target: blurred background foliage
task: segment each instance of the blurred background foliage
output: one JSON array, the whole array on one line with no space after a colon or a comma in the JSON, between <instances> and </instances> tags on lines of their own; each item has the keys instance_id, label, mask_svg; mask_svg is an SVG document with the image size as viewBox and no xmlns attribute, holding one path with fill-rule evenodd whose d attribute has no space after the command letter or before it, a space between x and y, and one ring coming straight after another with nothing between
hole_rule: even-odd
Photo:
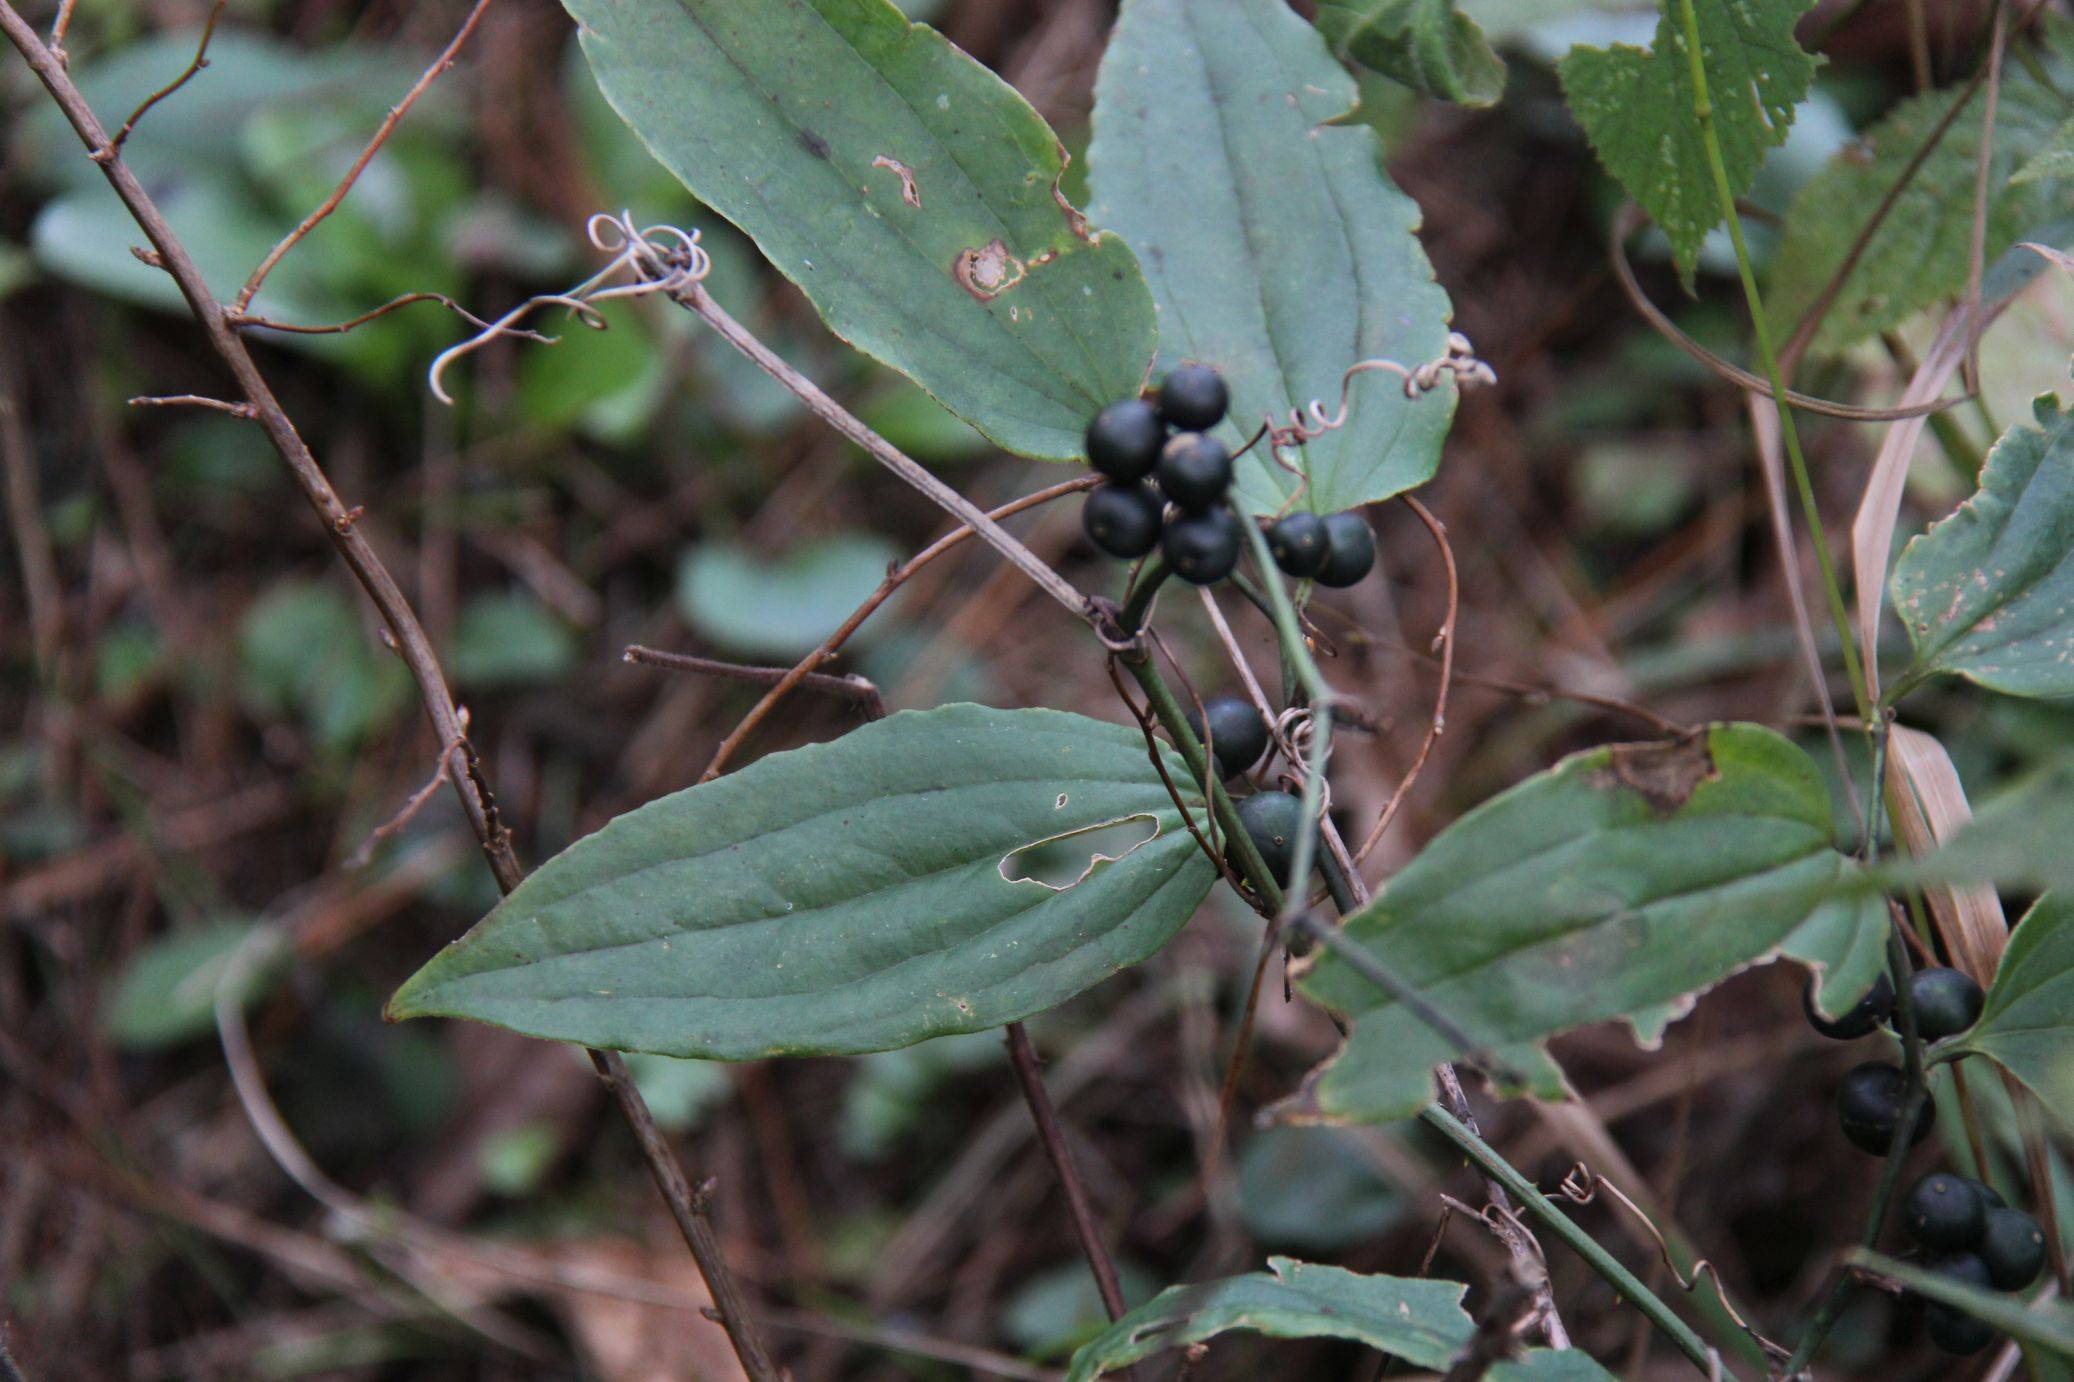
<instances>
[{"instance_id":1,"label":"blurred background foliage","mask_svg":"<svg viewBox=\"0 0 2074 1382\"><path fill-rule=\"evenodd\" d=\"M0 63L0 406L20 421L6 446L11 520L0 592L0 865L7 957L0 969L0 1111L17 1151L0 1170L0 1290L32 1376L729 1377L717 1333L673 1311L440 1259L445 1299L293 1185L255 1138L227 1082L214 1005L241 1004L282 1118L325 1173L372 1206L678 1289L685 1275L628 1144L575 1054L482 1029L380 1023L380 997L495 900L489 877L445 791L399 817L436 763L408 678L255 427L211 412L125 407L129 397L224 388L167 278L131 254L141 238L17 60ZM340 335L262 334L262 364L435 634L523 858L540 859L622 810L689 782L757 691L622 663L634 642L782 665L813 646L941 521L686 314L654 301L609 307L607 331L542 320L556 344L500 343L453 368L454 408L428 396L425 368L467 325L427 303ZM1426 246L1501 388L1466 403L1428 502L1448 524L1462 568L1461 669L1447 736L1383 852L1393 862L1470 804L1577 746L1640 731L1616 712L1519 687L1618 695L1680 719L1747 717L1811 730L1738 398L1627 308L1602 253L1617 198L1563 109L1548 64L1573 42L1647 41L1651 6L1498 0L1470 6L1511 60L1507 95L1487 111L1442 107L1368 74L1360 116L1384 133L1391 173L1426 207ZM660 1120L721 1183L716 1213L744 1276L794 1312L783 1345L801 1377L963 1377L969 1365L853 1336L859 1324L964 1341L1034 1363L1059 1360L1102 1316L991 1036L859 1058L731 1068L642 1056L631 1063ZM274 272L252 310L283 323L340 323L405 292L441 292L487 318L593 271L583 220L604 210L700 229L722 305L891 440L990 505L1066 474L1002 455L911 385L846 350L733 230L702 211L604 107L555 4L505 0L332 217ZM1241 1129L1229 1198L1204 1207L1195 1174L1234 998L1251 970L1250 919L1224 897L1161 959L1034 1024L1132 1292L1287 1249L1365 1270L1415 1268L1454 1168L1414 1130ZM1559 1044L1567 1069L1742 1297L1783 1320L1854 1225L1857 1164L1827 1135L1822 1106L1843 1054L1804 1035L1794 976L1765 970L1733 982L1650 1056L1609 1030ZM126 154L226 300L275 239L324 196L466 7L373 0L235 0L196 80L145 118ZM1091 646L976 544L903 589L846 657L897 708L966 699L1122 716ZM1321 615L1340 680L1373 725L1341 751L1335 809L1366 821L1404 770L1431 707L1428 648L1446 592L1423 530L1383 510L1384 574ZM1750 200L1773 214L1910 87L1899 3L1818 6L1830 63ZM1024 91L1078 152L1109 6L1099 0L910 2ZM2068 373L2070 298L2048 282L2022 298L1984 345L1985 394L1916 470L1915 523L1964 495L1983 444ZM79 84L111 122L186 64L207 6L192 0L84 3L69 42ZM1924 702L1978 804L2074 750L2074 712L1977 693L1932 692ZM1648 288L1689 334L1733 359L1743 355L1730 258L1712 245L1690 300L1646 238L1635 247ZM1322 1015L1282 1003L1272 973L1241 1115L1272 1101L1335 1040ZM1891 397L1922 323L1807 370L1802 388L1856 400ZM1578 1340L1630 1376L1654 1375L1631 1324L1594 1283L1556 1263ZM1849 1318L1838 1355L1932 1377L1908 1320L1873 1298ZM1876 434L1827 422L1810 442L1829 511L1847 514ZM1070 502L1015 520L1027 542L1093 590L1115 579L1082 545ZM840 734L852 709L799 695L751 752ZM1207 689L1222 678L1200 611L1174 596L1164 612L1176 656ZM1492 1130L1523 1165L1560 1175L1562 1156L1517 1110L1494 1112ZM1489 1279L1491 1242L1456 1227L1437 1268ZM1354 1349L1285 1345L1305 1376L1357 1375ZM1953 74L1967 46L1969 6L1950 6L1936 50ZM1263 1354L1220 1345L1215 1376L1249 1376Z\"/></svg>"}]
</instances>

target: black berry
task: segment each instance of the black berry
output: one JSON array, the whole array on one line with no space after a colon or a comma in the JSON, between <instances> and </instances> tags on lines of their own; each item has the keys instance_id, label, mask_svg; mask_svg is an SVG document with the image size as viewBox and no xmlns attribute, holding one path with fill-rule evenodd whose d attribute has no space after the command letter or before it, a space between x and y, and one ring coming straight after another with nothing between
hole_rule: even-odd
<instances>
[{"instance_id":1,"label":"black berry","mask_svg":"<svg viewBox=\"0 0 2074 1382\"><path fill-rule=\"evenodd\" d=\"M1823 1036L1837 1040L1850 1040L1868 1035L1877 1025L1890 1017L1893 1009L1894 992L1890 979L1882 973L1872 988L1857 1004L1833 1021L1822 1016L1815 1005L1816 984L1811 981L1803 995L1804 1010L1810 1024Z\"/></svg>"},{"instance_id":2,"label":"black berry","mask_svg":"<svg viewBox=\"0 0 2074 1382\"><path fill-rule=\"evenodd\" d=\"M1988 1209L1998 1209L2007 1207L2007 1202L1993 1187L1982 1181L1972 1179L1972 1184Z\"/></svg>"},{"instance_id":3,"label":"black berry","mask_svg":"<svg viewBox=\"0 0 2074 1382\"><path fill-rule=\"evenodd\" d=\"M1985 997L1979 984L1963 972L1951 968L1929 967L1915 972L1911 979L1910 988L1918 1036L1925 1040L1937 1040L1956 1035L1972 1027L1981 1015Z\"/></svg>"},{"instance_id":4,"label":"black berry","mask_svg":"<svg viewBox=\"0 0 2074 1382\"><path fill-rule=\"evenodd\" d=\"M1875 1155L1886 1155L1896 1136L1906 1082L1900 1068L1884 1062L1868 1062L1852 1068L1839 1086L1836 1098L1839 1118L1845 1136L1856 1146ZM1920 1142L1934 1122L1934 1105L1925 1099L1909 1142Z\"/></svg>"},{"instance_id":5,"label":"black berry","mask_svg":"<svg viewBox=\"0 0 2074 1382\"><path fill-rule=\"evenodd\" d=\"M1269 791L1248 796L1237 803L1236 812L1272 876L1285 887L1289 886L1288 876L1297 842L1305 822L1300 797L1287 792Z\"/></svg>"},{"instance_id":6,"label":"black berry","mask_svg":"<svg viewBox=\"0 0 2074 1382\"><path fill-rule=\"evenodd\" d=\"M1169 439L1160 452L1156 469L1158 483L1168 499L1190 514L1200 512L1221 502L1230 486L1233 472L1231 455L1224 443L1216 438L1193 432L1182 432Z\"/></svg>"},{"instance_id":7,"label":"black berry","mask_svg":"<svg viewBox=\"0 0 2074 1382\"><path fill-rule=\"evenodd\" d=\"M2003 1291L2017 1291L2027 1288L2037 1279L2046 1264L2047 1252L2044 1236L2037 1222L2028 1215L2010 1208L1998 1206L1986 1209L1983 1234L1977 1251L1985 1265L1992 1285Z\"/></svg>"},{"instance_id":8,"label":"black berry","mask_svg":"<svg viewBox=\"0 0 2074 1382\"><path fill-rule=\"evenodd\" d=\"M1917 1244L1935 1252L1970 1252L1980 1247L1985 1230L1987 1207L1970 1180L1939 1171L1922 1177L1908 1193L1902 1204L1901 1219L1904 1229Z\"/></svg>"},{"instance_id":9,"label":"black berry","mask_svg":"<svg viewBox=\"0 0 2074 1382\"><path fill-rule=\"evenodd\" d=\"M1116 402L1103 409L1089 425L1085 438L1090 463L1096 470L1114 480L1130 482L1144 478L1155 466L1165 434L1157 409L1149 400L1133 398Z\"/></svg>"},{"instance_id":10,"label":"black berry","mask_svg":"<svg viewBox=\"0 0 2074 1382\"><path fill-rule=\"evenodd\" d=\"M1924 1321L1930 1340L1943 1352L1961 1355L1976 1353L1993 1341L1995 1334L1992 1328L1965 1312L1937 1302L1930 1302L1925 1306ZM1966 1285L1985 1290L1991 1287L1990 1273L1984 1261L1974 1253L1960 1253L1934 1259L1927 1264L1930 1270Z\"/></svg>"},{"instance_id":11,"label":"black berry","mask_svg":"<svg viewBox=\"0 0 2074 1382\"><path fill-rule=\"evenodd\" d=\"M1328 555L1316 577L1319 584L1336 588L1351 587L1367 575L1374 565L1376 553L1373 532L1361 515L1351 510L1331 515L1324 520L1328 537Z\"/></svg>"},{"instance_id":12,"label":"black berry","mask_svg":"<svg viewBox=\"0 0 2074 1382\"><path fill-rule=\"evenodd\" d=\"M1162 549L1175 574L1192 584L1209 585L1230 574L1237 564L1242 537L1239 522L1227 508L1216 507L1199 514L1179 516L1168 524L1161 540Z\"/></svg>"},{"instance_id":13,"label":"black berry","mask_svg":"<svg viewBox=\"0 0 2074 1382\"><path fill-rule=\"evenodd\" d=\"M1276 520L1267 530L1268 547L1277 565L1287 575L1299 579L1313 578L1323 569L1329 556L1329 532L1324 518L1309 512L1297 511Z\"/></svg>"},{"instance_id":14,"label":"black berry","mask_svg":"<svg viewBox=\"0 0 2074 1382\"><path fill-rule=\"evenodd\" d=\"M1146 555L1160 542L1162 506L1158 496L1141 484L1104 483L1089 492L1082 508L1083 528L1090 541L1103 552L1119 558L1131 559Z\"/></svg>"},{"instance_id":15,"label":"black berry","mask_svg":"<svg viewBox=\"0 0 2074 1382\"><path fill-rule=\"evenodd\" d=\"M1228 389L1218 371L1206 365L1189 363L1178 366L1166 377L1159 388L1159 413L1170 426L1187 431L1205 431L1224 419L1228 405Z\"/></svg>"},{"instance_id":16,"label":"black berry","mask_svg":"<svg viewBox=\"0 0 2074 1382\"><path fill-rule=\"evenodd\" d=\"M1267 749L1269 741L1268 726L1251 702L1236 696L1220 696L1206 699L1200 713L1192 706L1186 713L1186 720L1198 739L1208 742L1221 778L1230 779L1244 772L1260 759Z\"/></svg>"}]
</instances>

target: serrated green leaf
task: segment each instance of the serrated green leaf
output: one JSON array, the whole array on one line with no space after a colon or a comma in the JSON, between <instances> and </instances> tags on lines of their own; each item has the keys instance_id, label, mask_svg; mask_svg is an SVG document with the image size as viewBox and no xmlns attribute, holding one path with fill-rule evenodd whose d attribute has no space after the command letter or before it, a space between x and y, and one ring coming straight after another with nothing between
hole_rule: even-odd
<instances>
[{"instance_id":1,"label":"serrated green leaf","mask_svg":"<svg viewBox=\"0 0 2074 1382\"><path fill-rule=\"evenodd\" d=\"M1967 1312L2026 1345L2061 1358L2074 1358L2074 1304L2048 1298L2029 1303L2017 1296L1975 1288L1946 1275L1860 1248L1851 1251L1850 1260L1924 1297Z\"/></svg>"},{"instance_id":2,"label":"serrated green leaf","mask_svg":"<svg viewBox=\"0 0 2074 1382\"><path fill-rule=\"evenodd\" d=\"M1961 1040L1965 1050L1989 1057L2021 1080L2065 1126L2074 1127L2074 894L2052 893L2039 899L2011 933L1980 1018Z\"/></svg>"},{"instance_id":3,"label":"serrated green leaf","mask_svg":"<svg viewBox=\"0 0 2074 1382\"><path fill-rule=\"evenodd\" d=\"M1694 88L1679 0L1667 0L1651 47L1572 48L1557 67L1571 109L1607 170L1665 231L1682 278L1690 285L1699 250L1708 233L1722 221L1722 207L1696 113ZM1739 195L1749 188L1768 152L1784 142L1797 105L1806 97L1819 60L1799 48L1793 28L1813 0L1694 0L1714 127L1732 190Z\"/></svg>"},{"instance_id":4,"label":"serrated green leaf","mask_svg":"<svg viewBox=\"0 0 2074 1382\"><path fill-rule=\"evenodd\" d=\"M1387 358L1411 368L1443 353L1450 307L1416 238L1420 211L1384 173L1374 131L1345 123L1356 105L1356 88L1316 31L1279 0L1127 0L1098 73L1090 163L1096 220L1121 232L1138 249L1159 308L1162 364L1198 359L1222 370L1232 395L1231 417L1220 430L1235 446L1271 417L1279 424L1314 399L1336 406L1345 369L1363 359ZM1410 401L1398 376L1371 370L1354 377L1347 423L1294 453L1310 477L1305 504L1329 513L1399 493L1432 477L1453 411L1452 385ZM1274 512L1300 482L1257 446L1240 459L1235 492L1255 512Z\"/></svg>"},{"instance_id":5,"label":"serrated green leaf","mask_svg":"<svg viewBox=\"0 0 2074 1382\"><path fill-rule=\"evenodd\" d=\"M1817 355L1835 355L1964 289L1969 277L1984 95L1976 91L1897 197L1889 214L1864 246L1809 344ZM1788 211L1767 294L1769 312L1779 332L1792 332L1854 249L1872 212L1885 200L1963 91L1934 91L1901 102L1801 190ZM1983 250L1989 263L2050 218L2065 214L2072 180L2044 169L2023 183L2011 176L2041 153L2068 112L2062 97L2019 63L2006 66L1997 111ZM2074 50L2073 26L2055 24L2040 57L2063 86L2074 67L2057 49Z\"/></svg>"},{"instance_id":6,"label":"serrated green leaf","mask_svg":"<svg viewBox=\"0 0 2074 1382\"><path fill-rule=\"evenodd\" d=\"M1145 1305L1128 1313L1074 1354L1066 1382L1085 1382L1155 1354L1238 1329L1278 1338L1328 1337L1355 1340L1419 1367L1444 1371L1474 1335L1474 1325L1459 1303L1466 1288L1453 1282L1368 1275L1271 1256L1268 1271L1166 1289Z\"/></svg>"},{"instance_id":7,"label":"serrated green leaf","mask_svg":"<svg viewBox=\"0 0 2074 1382\"><path fill-rule=\"evenodd\" d=\"M1436 98L1476 107L1493 105L1503 93L1506 68L1477 23L1459 10L1455 0L1320 0L1314 22L1337 55Z\"/></svg>"},{"instance_id":8,"label":"serrated green leaf","mask_svg":"<svg viewBox=\"0 0 2074 1382\"><path fill-rule=\"evenodd\" d=\"M913 25L888 0L565 0L604 95L658 159L705 203L748 233L780 271L800 286L836 335L906 374L1004 448L1039 458L1077 458L1085 425L1099 408L1141 387L1157 336L1150 296L1127 244L1095 231L1056 191L1064 156L1056 135L1014 90L927 26Z\"/></svg>"},{"instance_id":9,"label":"serrated green leaf","mask_svg":"<svg viewBox=\"0 0 2074 1382\"><path fill-rule=\"evenodd\" d=\"M1216 876L1180 819L1137 730L1060 712L959 706L899 713L830 743L781 754L624 814L547 862L478 924L413 976L389 1002L390 1017L455 1016L594 1047L723 1060L891 1049L948 1033L985 1030L1051 1007L1154 952L1189 918ZM1128 820L1145 822L1146 839L1062 890L1019 879L1018 855L1060 836ZM1169 773L1181 783L1187 770L1170 754Z\"/></svg>"},{"instance_id":10,"label":"serrated green leaf","mask_svg":"<svg viewBox=\"0 0 2074 1382\"><path fill-rule=\"evenodd\" d=\"M1537 1042L1586 1023L1628 1017L1648 1037L1696 993L1777 951L1834 889L1847 862L1833 849L1830 802L1819 771L1802 750L1769 729L1728 723L1689 740L1607 747L1579 753L1484 804L1435 838L1370 904L1348 918L1343 931L1526 1078L1535 1094L1560 1098L1561 1086ZM1431 1067L1455 1053L1445 1040L1330 953L1303 980L1304 992L1355 1020L1342 1051L1312 1075L1289 1113L1340 1121L1380 1121L1413 1113L1432 1098Z\"/></svg>"},{"instance_id":11,"label":"serrated green leaf","mask_svg":"<svg viewBox=\"0 0 2074 1382\"><path fill-rule=\"evenodd\" d=\"M1908 680L1939 673L1955 674L2005 694L2036 697L2074 697L2074 417L2049 393L2034 402L2035 426L2015 424L1996 442L1981 471L1982 488L1952 514L1906 544L1889 584L1893 601L1916 650Z\"/></svg>"}]
</instances>

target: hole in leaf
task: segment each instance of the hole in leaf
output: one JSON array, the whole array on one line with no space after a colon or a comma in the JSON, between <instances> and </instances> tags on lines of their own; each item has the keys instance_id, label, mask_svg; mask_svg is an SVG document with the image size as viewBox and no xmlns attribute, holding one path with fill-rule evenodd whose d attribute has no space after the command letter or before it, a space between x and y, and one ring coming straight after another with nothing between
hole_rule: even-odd
<instances>
[{"instance_id":1,"label":"hole in leaf","mask_svg":"<svg viewBox=\"0 0 2074 1382\"><path fill-rule=\"evenodd\" d=\"M1101 866L1119 861L1159 836L1158 819L1150 814L1139 814L1081 828L1023 846L1003 857L997 869L1005 882L1034 883L1054 891L1064 892L1084 881Z\"/></svg>"}]
</instances>

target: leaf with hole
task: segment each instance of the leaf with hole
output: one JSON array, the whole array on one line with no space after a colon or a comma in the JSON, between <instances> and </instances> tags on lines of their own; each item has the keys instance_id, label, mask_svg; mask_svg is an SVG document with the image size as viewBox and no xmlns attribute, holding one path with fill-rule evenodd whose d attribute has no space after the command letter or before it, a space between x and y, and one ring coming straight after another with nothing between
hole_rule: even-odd
<instances>
[{"instance_id":1,"label":"leaf with hole","mask_svg":"<svg viewBox=\"0 0 2074 1382\"><path fill-rule=\"evenodd\" d=\"M702 201L749 234L781 273L800 286L838 337L904 373L1002 447L1037 458L1077 458L1085 424L1102 406L1139 389L1152 357L1156 332L1150 295L1128 245L1093 229L1057 190L1065 155L1054 132L1012 88L927 26L914 25L888 0L565 0L603 94L654 155Z\"/></svg>"},{"instance_id":2,"label":"leaf with hole","mask_svg":"<svg viewBox=\"0 0 2074 1382\"><path fill-rule=\"evenodd\" d=\"M1574 47L1559 63L1558 72L1568 103L1605 168L1663 229L1688 287L1704 237L1723 220L1723 206L1696 111L1695 89L1680 0L1667 0L1651 46ZM1818 60L1798 47L1794 25L1814 0L1689 0L1695 9L1715 134L1730 188L1737 195L1748 190L1768 152L1784 142L1798 105L1807 95Z\"/></svg>"},{"instance_id":3,"label":"leaf with hole","mask_svg":"<svg viewBox=\"0 0 2074 1382\"><path fill-rule=\"evenodd\" d=\"M1981 471L1981 488L1951 515L1908 543L1896 564L1889 588L1915 648L1915 663L1899 689L1924 676L1948 672L2013 696L2074 697L2074 416L2049 394L2034 403L2035 426L2013 425L1994 446Z\"/></svg>"},{"instance_id":4,"label":"leaf with hole","mask_svg":"<svg viewBox=\"0 0 2074 1382\"><path fill-rule=\"evenodd\" d=\"M544 864L476 926L415 974L389 1002L390 1017L455 1016L594 1047L726 1060L887 1050L948 1033L986 1030L1052 1007L1153 953L1186 922L1215 879L1134 729L1055 711L956 706L894 715L829 743L779 754L622 815ZM1143 841L1108 860L1088 856L1086 877L1062 887L1017 878L1016 857L1034 847L1127 821L1144 823ZM1178 785L1188 780L1178 755L1167 754L1167 771Z\"/></svg>"},{"instance_id":5,"label":"leaf with hole","mask_svg":"<svg viewBox=\"0 0 2074 1382\"><path fill-rule=\"evenodd\" d=\"M1450 308L1417 239L1419 208L1387 178L1373 130L1348 121L1357 89L1314 30L1279 0L1126 0L1098 75L1090 163L1096 220L1123 233L1138 250L1159 307L1161 365L1196 359L1222 370L1231 393L1231 415L1219 430L1236 448L1268 418L1287 425L1291 410L1317 400L1336 408L1345 369L1378 356L1412 367L1443 354ZM1452 385L1408 400L1401 376L1369 370L1354 377L1346 425L1312 440L1294 456L1310 477L1305 506L1331 513L1408 490L1433 476L1453 410ZM1301 482L1258 445L1239 460L1235 493L1256 512L1277 511Z\"/></svg>"},{"instance_id":6,"label":"leaf with hole","mask_svg":"<svg viewBox=\"0 0 2074 1382\"><path fill-rule=\"evenodd\" d=\"M1625 1017L1650 1041L1698 992L1785 947L1842 880L1848 862L1833 848L1830 800L1819 771L1803 751L1770 729L1725 723L1683 740L1609 746L1576 754L1475 809L1434 839L1369 905L1349 916L1343 931L1547 1097L1561 1097L1563 1085L1537 1043L1572 1027ZM1354 1019L1347 1043L1284 1109L1290 1117L1368 1123L1412 1114L1432 1098L1431 1067L1456 1053L1448 1041L1329 952L1302 982L1305 993Z\"/></svg>"},{"instance_id":7,"label":"leaf with hole","mask_svg":"<svg viewBox=\"0 0 2074 1382\"><path fill-rule=\"evenodd\" d=\"M2021 1080L2065 1127L2074 1127L2074 893L2051 893L2039 899L2013 930L1988 993L1982 1016L1960 1039L1964 1050L1990 1058Z\"/></svg>"},{"instance_id":8,"label":"leaf with hole","mask_svg":"<svg viewBox=\"0 0 2074 1382\"><path fill-rule=\"evenodd\" d=\"M1315 22L1335 54L1433 97L1473 107L1492 106L1503 93L1506 69L1477 22L1461 12L1456 0L1319 0Z\"/></svg>"}]
</instances>

